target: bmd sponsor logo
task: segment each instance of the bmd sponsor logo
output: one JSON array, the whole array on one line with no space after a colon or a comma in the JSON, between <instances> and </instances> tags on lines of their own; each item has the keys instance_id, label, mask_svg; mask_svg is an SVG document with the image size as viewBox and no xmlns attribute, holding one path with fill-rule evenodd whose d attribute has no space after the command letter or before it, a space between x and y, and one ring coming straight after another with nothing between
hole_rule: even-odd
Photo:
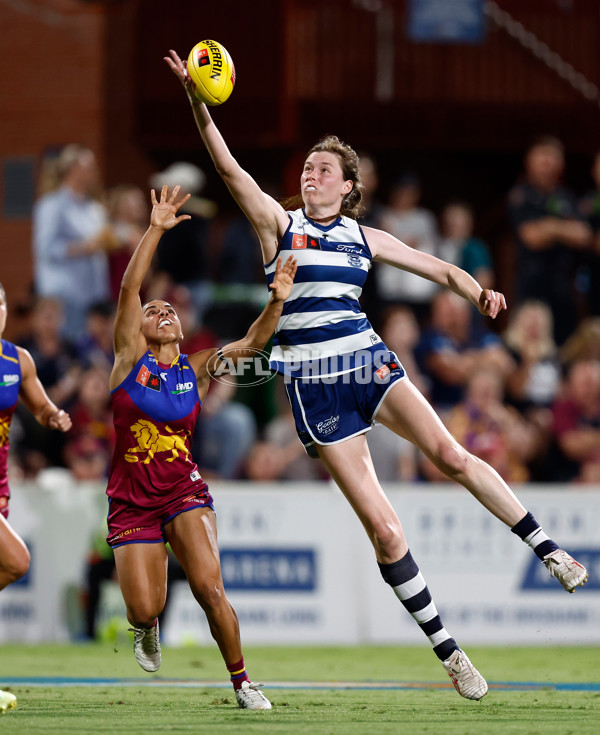
<instances>
[{"instance_id":1,"label":"bmd sponsor logo","mask_svg":"<svg viewBox=\"0 0 600 735\"><path fill-rule=\"evenodd\" d=\"M564 593L562 586L555 578L551 577L545 566L534 554L525 572L525 576L521 584L521 590L532 591L555 591ZM583 591L600 591L600 548L569 548L568 552L579 562L586 567L589 575L588 581L581 587L576 587L575 594L579 595Z\"/></svg>"},{"instance_id":2,"label":"bmd sponsor logo","mask_svg":"<svg viewBox=\"0 0 600 735\"><path fill-rule=\"evenodd\" d=\"M228 591L259 591L280 592L299 591L306 592L315 590L317 585L316 556L314 549L279 549L227 548L221 550L221 564L224 583Z\"/></svg>"}]
</instances>

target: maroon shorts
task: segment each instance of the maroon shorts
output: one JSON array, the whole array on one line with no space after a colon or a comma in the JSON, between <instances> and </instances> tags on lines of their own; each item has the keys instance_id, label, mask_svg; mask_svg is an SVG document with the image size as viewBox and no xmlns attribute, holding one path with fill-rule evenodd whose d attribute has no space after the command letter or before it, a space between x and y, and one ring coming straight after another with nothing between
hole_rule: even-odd
<instances>
[{"instance_id":1,"label":"maroon shorts","mask_svg":"<svg viewBox=\"0 0 600 735\"><path fill-rule=\"evenodd\" d=\"M8 519L9 511L9 504L8 506L9 496L0 496L0 514L6 519Z\"/></svg>"},{"instance_id":2,"label":"maroon shorts","mask_svg":"<svg viewBox=\"0 0 600 735\"><path fill-rule=\"evenodd\" d=\"M108 531L107 543L113 548L132 543L161 543L166 542L164 528L167 523L181 513L198 508L208 507L214 510L212 497L206 488L195 492L192 488L189 494L174 499L157 509L143 509L109 498Z\"/></svg>"}]
</instances>

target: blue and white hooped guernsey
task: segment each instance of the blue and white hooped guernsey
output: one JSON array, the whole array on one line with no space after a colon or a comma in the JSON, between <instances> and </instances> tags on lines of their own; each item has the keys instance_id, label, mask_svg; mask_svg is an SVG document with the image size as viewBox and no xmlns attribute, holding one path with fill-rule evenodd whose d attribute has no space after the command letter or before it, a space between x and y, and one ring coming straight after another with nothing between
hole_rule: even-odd
<instances>
[{"instance_id":1,"label":"blue and white hooped guernsey","mask_svg":"<svg viewBox=\"0 0 600 735\"><path fill-rule=\"evenodd\" d=\"M265 267L268 285L273 281L277 258L281 256L284 263L291 254L297 259L298 268L290 297L286 300L273 340L270 367L278 372L298 378L312 378L338 375L355 370L374 361L374 353L386 348L380 338L374 331L358 301L372 261L372 255L359 225L353 219L341 216L328 226L322 226L309 219L302 208L288 213L291 222L282 239L275 259Z\"/></svg>"}]
</instances>

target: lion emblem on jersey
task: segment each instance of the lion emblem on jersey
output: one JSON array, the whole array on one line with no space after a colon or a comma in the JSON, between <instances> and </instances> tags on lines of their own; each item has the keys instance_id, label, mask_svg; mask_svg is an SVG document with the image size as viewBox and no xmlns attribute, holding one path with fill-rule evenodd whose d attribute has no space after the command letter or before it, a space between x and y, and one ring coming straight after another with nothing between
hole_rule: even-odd
<instances>
[{"instance_id":1,"label":"lion emblem on jersey","mask_svg":"<svg viewBox=\"0 0 600 735\"><path fill-rule=\"evenodd\" d=\"M0 417L0 447L6 445L9 441L10 423L11 423L10 419Z\"/></svg>"},{"instance_id":2,"label":"lion emblem on jersey","mask_svg":"<svg viewBox=\"0 0 600 735\"><path fill-rule=\"evenodd\" d=\"M169 426L165 426L165 430L170 433L164 434L160 433L159 429L151 422L145 419L141 419L134 424L130 428L137 442L137 446L129 449L124 456L125 460L131 463L141 461L137 454L146 453L146 457L141 462L148 465L156 453L163 452L171 452L171 456L165 459L171 463L181 455L188 461L190 453L186 445L186 439L189 433L184 430L177 432L172 430Z\"/></svg>"}]
</instances>

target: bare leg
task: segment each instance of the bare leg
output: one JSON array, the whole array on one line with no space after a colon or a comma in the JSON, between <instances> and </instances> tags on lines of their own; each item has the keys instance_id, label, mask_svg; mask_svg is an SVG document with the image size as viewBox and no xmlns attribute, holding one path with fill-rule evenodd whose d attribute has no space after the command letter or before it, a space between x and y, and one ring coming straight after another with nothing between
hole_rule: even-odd
<instances>
[{"instance_id":1,"label":"bare leg","mask_svg":"<svg viewBox=\"0 0 600 735\"><path fill-rule=\"evenodd\" d=\"M419 625L429 640L437 657L446 664L458 649L457 643L444 627L424 578L408 549L403 530L398 518L377 480L364 434L334 445L318 446L318 452L323 462L359 517L374 547L380 570L384 580L391 586L399 600ZM469 662L469 676L475 679L476 686L467 688L463 685L461 695L479 699L488 690L485 681ZM463 671L467 671L466 657Z\"/></svg>"},{"instance_id":2,"label":"bare leg","mask_svg":"<svg viewBox=\"0 0 600 735\"><path fill-rule=\"evenodd\" d=\"M514 494L498 474L486 463L470 454L452 437L430 405L413 384L407 380L401 380L388 393L376 417L378 421L396 433L412 442L445 474L468 489L476 499L498 518L512 528L526 515L526 511Z\"/></svg>"},{"instance_id":3,"label":"bare leg","mask_svg":"<svg viewBox=\"0 0 600 735\"><path fill-rule=\"evenodd\" d=\"M531 547L540 560L544 562L551 575L556 577L568 592L585 583L588 577L586 568L577 562L544 533L540 525L531 514L527 512L501 477L486 463L470 454L454 440L426 400L408 380L402 380L390 390L377 414L377 420L395 432L411 441L423 451L441 471L467 488L477 500Z\"/></svg>"},{"instance_id":4,"label":"bare leg","mask_svg":"<svg viewBox=\"0 0 600 735\"><path fill-rule=\"evenodd\" d=\"M223 584L217 540L217 529L215 513L210 509L199 508L178 515L166 525L165 530L169 542L177 558L184 569L194 596L205 612L213 636L227 665L239 661L242 656L238 619L232 606L226 596Z\"/></svg>"},{"instance_id":5,"label":"bare leg","mask_svg":"<svg viewBox=\"0 0 600 735\"><path fill-rule=\"evenodd\" d=\"M164 606L166 595L167 571L167 553L163 543L146 544L142 543L133 543L114 548L114 554L118 578L122 593L127 609L127 618L132 625L137 628L151 628Z\"/></svg>"},{"instance_id":6,"label":"bare leg","mask_svg":"<svg viewBox=\"0 0 600 735\"><path fill-rule=\"evenodd\" d=\"M394 563L405 555L408 549L401 523L377 479L368 447L365 433L338 444L317 447L320 457L329 473L342 491L362 523L374 547L377 559L381 563Z\"/></svg>"},{"instance_id":7,"label":"bare leg","mask_svg":"<svg viewBox=\"0 0 600 735\"><path fill-rule=\"evenodd\" d=\"M0 513L0 590L24 576L28 571L30 560L30 556L25 544L18 534L14 531L4 517Z\"/></svg>"},{"instance_id":8,"label":"bare leg","mask_svg":"<svg viewBox=\"0 0 600 735\"><path fill-rule=\"evenodd\" d=\"M260 685L250 682L242 654L238 619L234 610L226 596L223 584L217 540L216 516L210 508L199 508L179 514L165 526L166 536L188 579L192 592L206 614L212 635L216 642L230 674L238 705L245 709L271 709L271 703L259 690Z\"/></svg>"}]
</instances>

